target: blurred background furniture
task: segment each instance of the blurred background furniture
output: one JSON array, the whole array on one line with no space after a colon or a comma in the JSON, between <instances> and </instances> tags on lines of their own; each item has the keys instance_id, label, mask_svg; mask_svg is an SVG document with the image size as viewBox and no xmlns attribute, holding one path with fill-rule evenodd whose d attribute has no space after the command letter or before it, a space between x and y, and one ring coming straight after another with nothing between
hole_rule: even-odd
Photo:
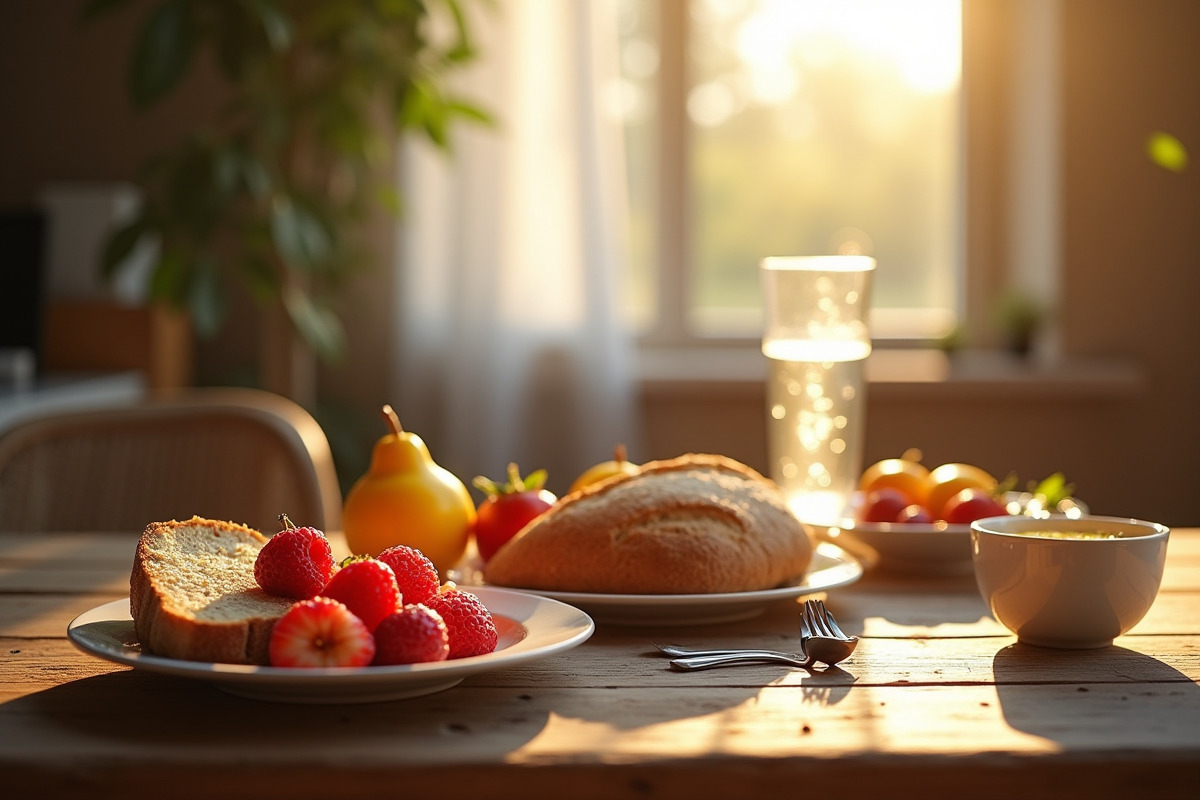
<instances>
[{"instance_id":1,"label":"blurred background furniture","mask_svg":"<svg viewBox=\"0 0 1200 800\"><path fill-rule=\"evenodd\" d=\"M0 434L0 530L17 531L143 529L149 522L200 516L241 522L269 534L279 529L278 515L286 512L295 524L330 529L340 526L341 494L327 437L309 413L291 400L257 389L194 389L131 404L35 416Z\"/></svg>"}]
</instances>

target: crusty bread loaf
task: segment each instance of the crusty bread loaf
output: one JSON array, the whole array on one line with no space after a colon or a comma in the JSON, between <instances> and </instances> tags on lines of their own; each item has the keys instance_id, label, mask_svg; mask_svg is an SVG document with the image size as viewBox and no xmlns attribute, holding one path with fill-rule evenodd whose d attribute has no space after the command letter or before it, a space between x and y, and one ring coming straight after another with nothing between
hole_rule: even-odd
<instances>
[{"instance_id":1,"label":"crusty bread loaf","mask_svg":"<svg viewBox=\"0 0 1200 800\"><path fill-rule=\"evenodd\" d=\"M260 533L240 524L194 517L186 521L153 522L145 529L137 546L130 582L130 606L139 642L147 653L192 661L261 664L269 664L268 647L273 624L292 605L292 600L267 594L257 584L253 570L257 554L268 539Z\"/></svg>"},{"instance_id":2,"label":"crusty bread loaf","mask_svg":"<svg viewBox=\"0 0 1200 800\"><path fill-rule=\"evenodd\" d=\"M635 476L616 476L565 497L499 550L484 567L484 580L493 585L568 592L639 594L675 594L753 591L773 588L801 578L810 564L813 547L804 529L788 509L778 486L743 464L721 456L690 454L671 460L650 462Z\"/></svg>"}]
</instances>

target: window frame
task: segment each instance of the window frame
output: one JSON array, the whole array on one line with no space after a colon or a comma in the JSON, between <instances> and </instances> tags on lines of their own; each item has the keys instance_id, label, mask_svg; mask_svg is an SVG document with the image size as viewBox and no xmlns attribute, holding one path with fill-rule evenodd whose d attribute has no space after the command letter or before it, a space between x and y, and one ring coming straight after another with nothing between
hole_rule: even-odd
<instances>
[{"instance_id":1,"label":"window frame","mask_svg":"<svg viewBox=\"0 0 1200 800\"><path fill-rule=\"evenodd\" d=\"M1057 148L1058 34L1059 0L963 0L963 26L960 207L958 252L960 281L954 312L957 324L969 327L971 347L994 348L1001 340L991 321L996 298L1013 286L1027 287L1054 302L1057 292ZM690 127L687 123L689 0L658 0L659 66L657 85L659 112L656 127L656 265L655 299L650 327L637 338L641 350L657 352L735 347L758 350L758 338L703 335L689 329L687 303L690 296ZM932 347L936 339L915 330L874 332L876 347ZM1036 207L1037 215L1022 210Z\"/></svg>"}]
</instances>

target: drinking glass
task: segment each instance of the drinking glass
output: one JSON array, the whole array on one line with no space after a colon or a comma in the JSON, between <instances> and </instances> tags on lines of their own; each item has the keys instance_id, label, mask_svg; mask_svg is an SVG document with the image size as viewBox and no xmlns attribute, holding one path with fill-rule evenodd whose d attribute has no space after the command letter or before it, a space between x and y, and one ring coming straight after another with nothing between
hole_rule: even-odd
<instances>
[{"instance_id":1,"label":"drinking glass","mask_svg":"<svg viewBox=\"0 0 1200 800\"><path fill-rule=\"evenodd\" d=\"M845 514L862 469L866 405L865 362L872 349L867 319L871 283L876 261L870 256L816 256L768 257L759 266L767 320L761 348L770 363L767 397L770 477L780 485L794 514L804 522L835 525Z\"/></svg>"}]
</instances>

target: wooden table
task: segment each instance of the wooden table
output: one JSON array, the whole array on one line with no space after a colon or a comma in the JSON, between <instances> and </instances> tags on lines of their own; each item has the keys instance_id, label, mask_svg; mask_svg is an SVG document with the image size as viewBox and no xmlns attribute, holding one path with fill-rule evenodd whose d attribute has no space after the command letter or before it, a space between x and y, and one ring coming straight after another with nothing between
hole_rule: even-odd
<instances>
[{"instance_id":1,"label":"wooden table","mask_svg":"<svg viewBox=\"0 0 1200 800\"><path fill-rule=\"evenodd\" d=\"M675 673L653 652L652 641L788 646L798 619L795 602L780 602L754 621L671 630L604 627L578 648L534 662L469 678L454 689L416 699L364 705L300 706L239 699L205 683L120 667L77 650L64 635L70 619L84 610L125 596L136 534L0 534L0 793L6 798L42 796L258 798L286 792L291 797L519 798L876 797L962 798L1195 797L1200 773L1200 529L1173 531L1162 590L1152 611L1132 633L1099 651L1056 651L1020 646L990 618L969 577L923 579L868 572L863 581L829 592L828 603L844 627L864 638L845 668L815 673L778 666L754 666L697 673Z\"/></svg>"}]
</instances>

